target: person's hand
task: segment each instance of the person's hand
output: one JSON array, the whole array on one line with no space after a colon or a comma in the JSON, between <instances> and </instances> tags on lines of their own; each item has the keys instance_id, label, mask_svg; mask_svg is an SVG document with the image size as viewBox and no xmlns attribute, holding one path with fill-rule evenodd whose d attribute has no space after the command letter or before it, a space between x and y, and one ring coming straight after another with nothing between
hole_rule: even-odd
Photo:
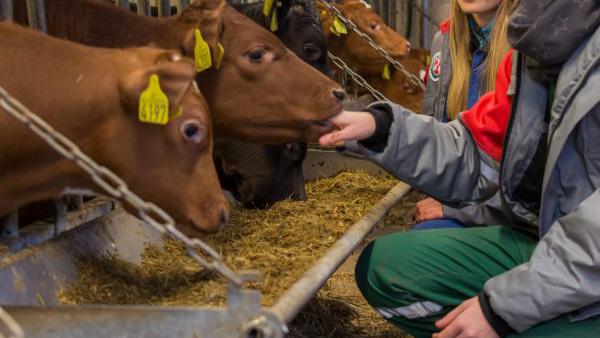
<instances>
[{"instance_id":1,"label":"person's hand","mask_svg":"<svg viewBox=\"0 0 600 338\"><path fill-rule=\"evenodd\" d=\"M357 112L345 111L327 120L333 124L339 129L335 131L320 137L319 142L321 146L329 147L336 146L343 146L345 141L366 139L372 135L376 129L376 123L374 118L370 113L364 112Z\"/></svg>"},{"instance_id":2,"label":"person's hand","mask_svg":"<svg viewBox=\"0 0 600 338\"><path fill-rule=\"evenodd\" d=\"M441 319L435 323L436 327L443 331L433 334L431 338L500 338L488 322L484 315L477 297L473 297L465 301Z\"/></svg>"},{"instance_id":3,"label":"person's hand","mask_svg":"<svg viewBox=\"0 0 600 338\"><path fill-rule=\"evenodd\" d=\"M442 204L436 200L432 198L426 198L416 203L416 206L414 216L416 222L421 222L434 219L438 219L443 217L443 211Z\"/></svg>"}]
</instances>

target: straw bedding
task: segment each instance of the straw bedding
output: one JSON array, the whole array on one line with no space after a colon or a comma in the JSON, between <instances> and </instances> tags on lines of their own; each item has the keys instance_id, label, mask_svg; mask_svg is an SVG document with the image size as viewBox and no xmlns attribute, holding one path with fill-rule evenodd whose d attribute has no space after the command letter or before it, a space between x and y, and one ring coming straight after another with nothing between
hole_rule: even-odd
<instances>
[{"instance_id":1,"label":"straw bedding","mask_svg":"<svg viewBox=\"0 0 600 338\"><path fill-rule=\"evenodd\" d=\"M223 232L204 238L215 250L221 253L226 264L235 270L252 269L260 271L263 276L262 282L252 285L263 292L263 305L270 306L296 280L355 222L368 212L370 208L398 182L390 177L375 177L365 172L352 171L342 173L332 178L321 179L307 184L307 201L296 202L288 201L279 202L267 210L249 210L232 208L230 222ZM61 301L68 304L144 304L167 305L222 306L226 300L226 285L222 279L203 269L187 257L182 246L168 239L162 247L150 246L146 248L140 265L134 265L114 257L80 257L78 280L64 289L60 295ZM355 288L352 274L338 272L305 309L291 327L291 336L296 337L404 337L398 331L382 324L383 320L371 310ZM414 204L412 199L404 202L386 217L385 223L398 225L409 222L408 209ZM340 288L329 287L333 281L341 282L349 291L337 298ZM377 335L383 328L387 333Z\"/></svg>"}]
</instances>

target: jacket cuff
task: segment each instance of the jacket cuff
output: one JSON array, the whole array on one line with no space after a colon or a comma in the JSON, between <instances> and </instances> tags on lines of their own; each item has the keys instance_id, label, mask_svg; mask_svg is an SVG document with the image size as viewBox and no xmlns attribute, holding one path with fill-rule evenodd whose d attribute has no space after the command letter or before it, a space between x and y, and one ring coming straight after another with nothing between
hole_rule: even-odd
<instances>
[{"instance_id":1,"label":"jacket cuff","mask_svg":"<svg viewBox=\"0 0 600 338\"><path fill-rule=\"evenodd\" d=\"M372 151L380 153L386 148L390 132L390 128L393 122L393 115L384 110L382 110L372 107L371 107L366 110L374 117L376 125L376 129L373 135L366 139L359 141L359 143Z\"/></svg>"},{"instance_id":2,"label":"jacket cuff","mask_svg":"<svg viewBox=\"0 0 600 338\"><path fill-rule=\"evenodd\" d=\"M478 299L482 310L485 317L496 333L500 338L505 337L511 334L516 333L503 319L494 312L490 304L488 297L483 290L478 293Z\"/></svg>"}]
</instances>

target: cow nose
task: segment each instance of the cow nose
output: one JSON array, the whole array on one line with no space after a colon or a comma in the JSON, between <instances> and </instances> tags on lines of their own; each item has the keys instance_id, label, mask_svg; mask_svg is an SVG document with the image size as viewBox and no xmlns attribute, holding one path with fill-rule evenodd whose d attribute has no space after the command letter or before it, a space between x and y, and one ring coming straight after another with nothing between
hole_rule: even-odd
<instances>
[{"instance_id":1,"label":"cow nose","mask_svg":"<svg viewBox=\"0 0 600 338\"><path fill-rule=\"evenodd\" d=\"M220 229L222 230L227 223L228 223L229 219L229 213L227 209L223 208L221 210L221 220Z\"/></svg>"},{"instance_id":2,"label":"cow nose","mask_svg":"<svg viewBox=\"0 0 600 338\"><path fill-rule=\"evenodd\" d=\"M411 49L411 43L407 41L406 43L407 51L410 51Z\"/></svg>"},{"instance_id":3,"label":"cow nose","mask_svg":"<svg viewBox=\"0 0 600 338\"><path fill-rule=\"evenodd\" d=\"M346 92L340 89L336 89L334 90L333 91L333 95L337 100L341 102L342 101L346 98Z\"/></svg>"}]
</instances>

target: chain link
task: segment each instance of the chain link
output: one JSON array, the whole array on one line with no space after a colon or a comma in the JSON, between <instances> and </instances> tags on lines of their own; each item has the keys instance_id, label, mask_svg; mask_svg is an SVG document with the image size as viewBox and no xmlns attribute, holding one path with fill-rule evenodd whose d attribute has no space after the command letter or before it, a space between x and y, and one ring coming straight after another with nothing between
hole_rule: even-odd
<instances>
[{"instance_id":1,"label":"chain link","mask_svg":"<svg viewBox=\"0 0 600 338\"><path fill-rule=\"evenodd\" d=\"M49 144L55 150L68 159L73 161L93 179L107 195L121 202L127 203L137 212L140 219L154 228L161 233L181 242L186 246L188 255L204 267L218 273L230 282L238 286L242 285L243 281L241 277L227 266L221 259L220 255L206 243L198 239L191 239L182 233L175 227L175 223L171 216L153 203L147 202L132 192L121 178L105 167L101 166L86 155L76 145L63 135L55 130L42 119L8 94L4 89L0 86L0 105L6 112L20 121ZM204 252L208 257L200 255L197 250Z\"/></svg>"},{"instance_id":2,"label":"chain link","mask_svg":"<svg viewBox=\"0 0 600 338\"><path fill-rule=\"evenodd\" d=\"M25 338L24 332L21 326L16 322L12 316L1 307L0 308L0 320L10 332L10 336L6 336L0 332L0 338Z\"/></svg>"},{"instance_id":3,"label":"chain link","mask_svg":"<svg viewBox=\"0 0 600 338\"><path fill-rule=\"evenodd\" d=\"M405 67L398 61L391 57L391 55L384 49L376 44L370 36L360 30L357 25L350 20L343 16L340 10L332 4L324 0L318 0L331 12L332 12L349 28L365 41L368 45L374 49L380 54L395 68L399 71L414 85L425 91L425 86L422 80L416 76L407 71Z\"/></svg>"},{"instance_id":4,"label":"chain link","mask_svg":"<svg viewBox=\"0 0 600 338\"><path fill-rule=\"evenodd\" d=\"M376 100L381 101L390 101L385 97L386 96L371 86L365 79L355 72L340 58L336 56L332 53L328 51L328 56L331 61L339 68L343 70L346 74L350 76L355 83L361 86L371 93Z\"/></svg>"}]
</instances>

